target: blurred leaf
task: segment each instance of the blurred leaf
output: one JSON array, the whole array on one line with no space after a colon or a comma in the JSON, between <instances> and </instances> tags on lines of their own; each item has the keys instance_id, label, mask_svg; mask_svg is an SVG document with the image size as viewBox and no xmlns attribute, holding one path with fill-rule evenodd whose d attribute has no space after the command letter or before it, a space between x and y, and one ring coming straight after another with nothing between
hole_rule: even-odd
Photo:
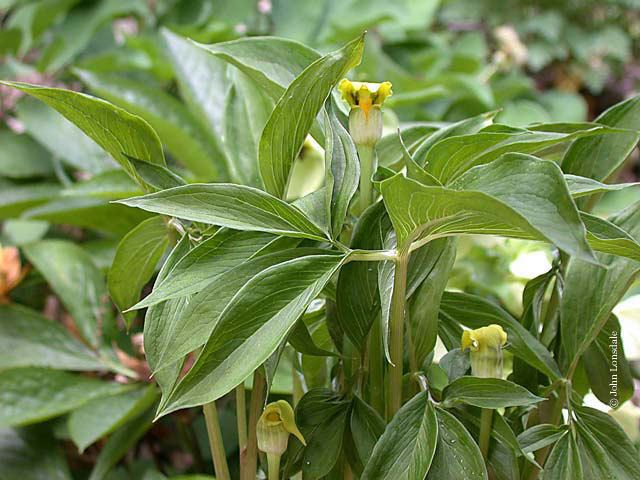
<instances>
[{"instance_id":1,"label":"blurred leaf","mask_svg":"<svg viewBox=\"0 0 640 480\"><path fill-rule=\"evenodd\" d=\"M46 202L58 196L61 190L59 185L51 183L37 183L39 184L8 186L2 186L0 193L0 218L4 219L18 216L24 211L30 208Z\"/></svg>"},{"instance_id":2,"label":"blurred leaf","mask_svg":"<svg viewBox=\"0 0 640 480\"><path fill-rule=\"evenodd\" d=\"M62 240L44 240L24 247L24 252L29 261L36 267L59 297L73 318L76 325L86 340L95 347L99 344L100 334L100 328L107 313L108 303L107 290L103 276L93 262L91 256L75 244Z\"/></svg>"},{"instance_id":3,"label":"blurred leaf","mask_svg":"<svg viewBox=\"0 0 640 480\"><path fill-rule=\"evenodd\" d=\"M305 139L326 99L339 80L352 68L359 64L364 46L364 37L359 37L338 50L319 59L306 68L289 86L276 105L262 133L259 148L259 158L260 172L267 191L280 198L285 196L292 166ZM293 132L292 135L283 136L283 132Z\"/></svg>"},{"instance_id":4,"label":"blurred leaf","mask_svg":"<svg viewBox=\"0 0 640 480\"><path fill-rule=\"evenodd\" d=\"M122 170L110 170L98 174L85 181L77 182L65 188L61 193L62 196L75 197L91 197L109 200L129 197L141 194L138 185Z\"/></svg>"},{"instance_id":5,"label":"blurred leaf","mask_svg":"<svg viewBox=\"0 0 640 480\"><path fill-rule=\"evenodd\" d=\"M36 142L27 135L23 134L19 135L6 130L0 130L0 143L4 146L0 152L0 175L9 178L24 178L48 176L53 173L53 165L50 154Z\"/></svg>"},{"instance_id":6,"label":"blurred leaf","mask_svg":"<svg viewBox=\"0 0 640 480\"><path fill-rule=\"evenodd\" d=\"M0 310L0 352L0 369L6 369L20 367L42 367L71 370L102 370L106 367L100 361L95 353L90 350L59 323L45 318L33 310L17 305L1 305Z\"/></svg>"},{"instance_id":7,"label":"blurred leaf","mask_svg":"<svg viewBox=\"0 0 640 480\"><path fill-rule=\"evenodd\" d=\"M168 245L169 241L167 227L164 219L160 216L154 216L144 221L128 233L119 243L108 277L108 287L110 295L117 306L123 312L138 301L143 288L153 275L157 265ZM122 313L125 320L129 326L135 316L134 312Z\"/></svg>"},{"instance_id":8,"label":"blurred leaf","mask_svg":"<svg viewBox=\"0 0 640 480\"><path fill-rule=\"evenodd\" d=\"M149 386L145 388L138 388L113 395L101 397L88 402L81 407L70 413L68 420L68 427L70 436L80 452L84 451L87 447L102 437L112 432L150 408L157 398L156 386Z\"/></svg>"},{"instance_id":9,"label":"blurred leaf","mask_svg":"<svg viewBox=\"0 0 640 480\"><path fill-rule=\"evenodd\" d=\"M40 422L63 414L80 407L89 401L99 397L116 394L130 388L124 385L61 371L42 368L18 368L0 372L0 426L17 426Z\"/></svg>"}]
</instances>

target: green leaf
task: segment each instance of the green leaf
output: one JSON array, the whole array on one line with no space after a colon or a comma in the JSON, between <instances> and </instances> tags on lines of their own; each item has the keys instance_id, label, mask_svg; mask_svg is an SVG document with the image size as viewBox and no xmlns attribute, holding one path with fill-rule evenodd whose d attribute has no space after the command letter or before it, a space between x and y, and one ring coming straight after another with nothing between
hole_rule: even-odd
<instances>
[{"instance_id":1,"label":"green leaf","mask_svg":"<svg viewBox=\"0 0 640 480\"><path fill-rule=\"evenodd\" d=\"M39 425L21 429L0 429L0 478L4 479L39 480L71 480L71 475L62 449L46 426Z\"/></svg>"},{"instance_id":2,"label":"green leaf","mask_svg":"<svg viewBox=\"0 0 640 480\"><path fill-rule=\"evenodd\" d=\"M120 201L119 203L149 211L205 223L243 230L262 231L293 237L325 240L326 236L321 229L310 220L297 208L260 190L251 187L229 184L192 184Z\"/></svg>"},{"instance_id":3,"label":"green leaf","mask_svg":"<svg viewBox=\"0 0 640 480\"><path fill-rule=\"evenodd\" d=\"M325 56L311 64L291 83L276 105L263 131L259 147L259 160L260 172L267 191L280 198L285 196L292 166L315 119L335 84L352 68L359 64L364 46L364 37L359 37L346 45L341 49Z\"/></svg>"},{"instance_id":4,"label":"green leaf","mask_svg":"<svg viewBox=\"0 0 640 480\"><path fill-rule=\"evenodd\" d=\"M186 182L179 176L167 168L160 165L146 162L127 155L126 155L132 166L143 181L152 187L157 190L163 190L175 187L186 185Z\"/></svg>"},{"instance_id":5,"label":"green leaf","mask_svg":"<svg viewBox=\"0 0 640 480\"><path fill-rule=\"evenodd\" d=\"M170 396L163 400L159 414L165 414L178 409L212 401L227 393L246 378L273 353L311 302L322 290L345 259L344 255L326 252L304 256L267 268L246 282L222 312L208 340L192 368L180 382Z\"/></svg>"},{"instance_id":6,"label":"green leaf","mask_svg":"<svg viewBox=\"0 0 640 480\"><path fill-rule=\"evenodd\" d=\"M82 334L93 346L97 346L99 342L99 327L102 323L107 306L108 297L107 290L102 273L98 270L89 254L73 243L61 240L44 240L24 246L24 252L29 261L36 267L59 297L73 318L76 325Z\"/></svg>"},{"instance_id":7,"label":"green leaf","mask_svg":"<svg viewBox=\"0 0 640 480\"><path fill-rule=\"evenodd\" d=\"M58 196L61 190L60 185L49 183L40 183L30 185L2 186L0 193L0 219L4 219L19 216L23 211L46 202Z\"/></svg>"},{"instance_id":8,"label":"green leaf","mask_svg":"<svg viewBox=\"0 0 640 480\"><path fill-rule=\"evenodd\" d=\"M49 153L29 136L25 134L18 135L8 130L2 130L0 133L0 143L4 146L0 151L0 175L6 178L12 178L17 179L24 178L48 176L53 173L53 164L52 159Z\"/></svg>"},{"instance_id":9,"label":"green leaf","mask_svg":"<svg viewBox=\"0 0 640 480\"><path fill-rule=\"evenodd\" d=\"M96 398L121 392L130 387L124 385L56 370L41 368L18 368L0 372L0 426L17 426L39 422L61 415L75 409Z\"/></svg>"},{"instance_id":10,"label":"green leaf","mask_svg":"<svg viewBox=\"0 0 640 480\"><path fill-rule=\"evenodd\" d=\"M325 151L325 173L327 216L330 220L332 238L337 238L340 234L349 208L350 202L358 187L360 172L359 162L356 148L349 134L340 123L333 112L325 114L325 136L326 140Z\"/></svg>"},{"instance_id":11,"label":"green leaf","mask_svg":"<svg viewBox=\"0 0 640 480\"><path fill-rule=\"evenodd\" d=\"M144 119L158 134L163 143L175 158L192 172L196 178L206 181L224 180L226 176L226 165L210 134L184 105L174 97L160 89L151 87L146 83L128 79L114 74L104 74L81 70L73 70L76 74L89 89L98 96ZM136 158L145 160L144 156Z\"/></svg>"},{"instance_id":12,"label":"green leaf","mask_svg":"<svg viewBox=\"0 0 640 480\"><path fill-rule=\"evenodd\" d=\"M557 442L545 464L545 467L541 475L541 480L570 479L586 479L583 472L580 457L579 447L572 433L566 433Z\"/></svg>"},{"instance_id":13,"label":"green leaf","mask_svg":"<svg viewBox=\"0 0 640 480\"><path fill-rule=\"evenodd\" d=\"M600 181L604 181L613 174L627 157L636 145L640 136L640 96L637 96L617 104L610 108L595 119L596 123L616 128L635 130L631 131L580 139L574 142L564 155L562 162L562 168L565 173L591 178Z\"/></svg>"},{"instance_id":14,"label":"green leaf","mask_svg":"<svg viewBox=\"0 0 640 480\"><path fill-rule=\"evenodd\" d=\"M474 134L448 138L437 143L429 151L426 158L426 170L437 178L445 185L450 183L472 167L489 163L507 153L518 153L525 154L537 152L556 144L573 141L580 138L589 136L609 134L611 130L601 126L594 126L590 129L569 133L544 132L540 131L534 132L529 131L513 133L507 132L480 132Z\"/></svg>"},{"instance_id":15,"label":"green leaf","mask_svg":"<svg viewBox=\"0 0 640 480\"><path fill-rule=\"evenodd\" d=\"M608 268L598 267L575 258L570 263L566 273L562 301L560 306L561 336L570 367L575 368L579 358L599 333L608 320L610 312L623 296L640 269L640 265L637 261L602 253L597 253L598 262ZM612 223L624 230L634 239L640 240L640 203L635 203L611 219Z\"/></svg>"},{"instance_id":16,"label":"green leaf","mask_svg":"<svg viewBox=\"0 0 640 480\"><path fill-rule=\"evenodd\" d=\"M443 390L443 401L445 406L450 406L460 403L464 403L483 408L501 408L519 406L529 406L544 400L544 398L538 397L519 385L509 381L496 378L483 378L468 376L463 376L454 381Z\"/></svg>"},{"instance_id":17,"label":"green leaf","mask_svg":"<svg viewBox=\"0 0 640 480\"><path fill-rule=\"evenodd\" d=\"M615 398L618 403L610 406L615 409L623 404L633 396L635 388L628 360L625 354L620 325L615 315L611 315L595 340L587 349L583 355L582 360L592 391L601 402L609 404L611 399ZM615 395L611 393L613 389L612 383L615 377Z\"/></svg>"},{"instance_id":18,"label":"green leaf","mask_svg":"<svg viewBox=\"0 0 640 480\"><path fill-rule=\"evenodd\" d=\"M492 324L498 324L504 329L508 336L508 344L507 349L516 356L555 380L560 378L561 374L557 365L550 352L526 329L514 318L498 306L478 296L456 292L445 292L442 297L441 304L441 321L449 321L453 320L471 329L476 329Z\"/></svg>"},{"instance_id":19,"label":"green leaf","mask_svg":"<svg viewBox=\"0 0 640 480\"><path fill-rule=\"evenodd\" d=\"M0 310L0 351L0 369L7 369L19 367L43 367L72 370L102 370L106 367L99 360L96 354L75 338L59 323L45 318L36 312L27 308L16 305L1 305Z\"/></svg>"},{"instance_id":20,"label":"green leaf","mask_svg":"<svg viewBox=\"0 0 640 480\"><path fill-rule=\"evenodd\" d=\"M304 355L320 357L335 356L335 353L324 349L317 345L316 344L307 327L303 318L303 320L297 322L290 334L288 340L291 345L296 351L301 353Z\"/></svg>"},{"instance_id":21,"label":"green leaf","mask_svg":"<svg viewBox=\"0 0 640 480\"><path fill-rule=\"evenodd\" d=\"M164 219L160 216L155 216L141 223L124 237L118 245L113 262L108 274L108 286L109 292L114 302L122 312L137 302L140 296L142 289L151 278L161 257L169 244L168 234ZM124 313L123 316L128 325L135 316L135 313Z\"/></svg>"},{"instance_id":22,"label":"green leaf","mask_svg":"<svg viewBox=\"0 0 640 480\"><path fill-rule=\"evenodd\" d=\"M321 57L318 53L302 44L288 39L273 37L249 37L231 41L209 45L195 44L239 69L255 82L276 101L280 98L285 90L304 69Z\"/></svg>"},{"instance_id":23,"label":"green leaf","mask_svg":"<svg viewBox=\"0 0 640 480\"><path fill-rule=\"evenodd\" d=\"M419 480L424 479L431 466L434 456L439 435L438 421L435 407L429 400L425 391L414 397L399 410L393 418L376 444L362 475L362 480L384 479L403 480Z\"/></svg>"},{"instance_id":24,"label":"green leaf","mask_svg":"<svg viewBox=\"0 0 640 480\"><path fill-rule=\"evenodd\" d=\"M607 478L622 480L632 480L637 478L637 473L640 469L640 461L636 450L633 444L619 425L613 418L605 413L586 407L575 407L578 450L582 464L583 474L582 478L586 480L597 480Z\"/></svg>"},{"instance_id":25,"label":"green leaf","mask_svg":"<svg viewBox=\"0 0 640 480\"><path fill-rule=\"evenodd\" d=\"M614 184L605 184L587 177L565 174L564 177L570 192L573 198L578 198L584 196L600 193L605 193L611 191L616 191L639 185L640 183L636 182L632 183Z\"/></svg>"},{"instance_id":26,"label":"green leaf","mask_svg":"<svg viewBox=\"0 0 640 480\"><path fill-rule=\"evenodd\" d=\"M60 194L65 197L89 197L108 200L131 197L142 193L136 183L122 170L111 170L99 173L87 180L78 182L66 187Z\"/></svg>"},{"instance_id":27,"label":"green leaf","mask_svg":"<svg viewBox=\"0 0 640 480\"><path fill-rule=\"evenodd\" d=\"M152 163L163 165L165 164L162 148L157 135L145 121L106 101L85 94L63 89L44 87L17 82L0 82L4 85L16 88L42 101L56 110L78 127L114 158L134 179L138 177L124 154Z\"/></svg>"},{"instance_id":28,"label":"green leaf","mask_svg":"<svg viewBox=\"0 0 640 480\"><path fill-rule=\"evenodd\" d=\"M398 244L403 245L419 236L441 236L457 234L486 234L520 238L544 240L555 244L563 250L588 260L593 260L593 254L586 241L584 227L558 167L553 163L525 155L511 154L485 165L475 167L457 180L451 187L424 186L399 174L381 183L382 195L398 238Z\"/></svg>"},{"instance_id":29,"label":"green leaf","mask_svg":"<svg viewBox=\"0 0 640 480\"><path fill-rule=\"evenodd\" d=\"M630 235L624 230L607 220L589 214L584 212L580 212L581 218L587 229L587 240L592 248L599 252L626 257L633 260L640 261L640 244Z\"/></svg>"},{"instance_id":30,"label":"green leaf","mask_svg":"<svg viewBox=\"0 0 640 480\"><path fill-rule=\"evenodd\" d=\"M138 309L146 307L168 299L189 295L203 290L219 275L254 257L277 250L282 246L294 247L296 240L287 239L262 232L248 232L225 229L220 229L215 235L202 242L177 261L165 278L156 285L151 293L132 308Z\"/></svg>"},{"instance_id":31,"label":"green leaf","mask_svg":"<svg viewBox=\"0 0 640 480\"><path fill-rule=\"evenodd\" d=\"M357 396L354 396L350 420L350 430L355 448L357 452L360 462L364 465L368 463L377 442L384 432L386 426L384 420L375 410Z\"/></svg>"},{"instance_id":32,"label":"green leaf","mask_svg":"<svg viewBox=\"0 0 640 480\"><path fill-rule=\"evenodd\" d=\"M115 168L119 165L106 154L98 145L73 123L53 108L33 98L24 98L16 107L16 112L19 120L24 124L26 131L49 151L51 155L59 158L65 163L76 169L94 174Z\"/></svg>"},{"instance_id":33,"label":"green leaf","mask_svg":"<svg viewBox=\"0 0 640 480\"><path fill-rule=\"evenodd\" d=\"M146 413L141 415L118 430L109 438L100 452L90 476L88 480L104 480L109 472L118 462L138 441L152 425L153 416L151 409Z\"/></svg>"},{"instance_id":34,"label":"green leaf","mask_svg":"<svg viewBox=\"0 0 640 480\"><path fill-rule=\"evenodd\" d=\"M395 132L383 135L376 145L376 149L379 159L379 164L386 167L395 169L396 166L401 166L406 151L410 154L416 151L417 147L427 139L432 134L438 130L439 124L423 122L425 123L413 123L406 125L401 124L397 132Z\"/></svg>"},{"instance_id":35,"label":"green leaf","mask_svg":"<svg viewBox=\"0 0 640 480\"><path fill-rule=\"evenodd\" d=\"M459 480L462 475L465 480L487 480L488 476L482 456L478 447L473 438L465 428L454 416L442 409L436 408L438 427L437 431L438 436L435 454L426 480Z\"/></svg>"},{"instance_id":36,"label":"green leaf","mask_svg":"<svg viewBox=\"0 0 640 480\"><path fill-rule=\"evenodd\" d=\"M98 398L88 402L78 409L70 413L68 420L68 428L70 437L81 452L102 437L112 432L150 408L157 398L157 393L154 385L144 388L137 388L117 394Z\"/></svg>"},{"instance_id":37,"label":"green leaf","mask_svg":"<svg viewBox=\"0 0 640 480\"><path fill-rule=\"evenodd\" d=\"M568 433L566 426L559 426L548 424L539 424L528 429L521 433L517 438L525 453L531 453L554 443Z\"/></svg>"}]
</instances>

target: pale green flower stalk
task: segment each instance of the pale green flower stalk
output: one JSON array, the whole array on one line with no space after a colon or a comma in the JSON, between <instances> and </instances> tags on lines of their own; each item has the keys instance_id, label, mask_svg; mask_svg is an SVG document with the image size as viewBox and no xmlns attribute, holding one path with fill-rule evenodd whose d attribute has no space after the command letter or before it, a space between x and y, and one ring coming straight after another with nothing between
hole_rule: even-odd
<instances>
[{"instance_id":1,"label":"pale green flower stalk","mask_svg":"<svg viewBox=\"0 0 640 480\"><path fill-rule=\"evenodd\" d=\"M464 331L461 340L461 351L470 350L470 356L472 375L481 378L503 378L503 348L507 342L507 334L500 325L493 324L474 330ZM483 457L487 460L493 417L493 409L483 409L481 411L481 420L479 444Z\"/></svg>"},{"instance_id":2,"label":"pale green flower stalk","mask_svg":"<svg viewBox=\"0 0 640 480\"><path fill-rule=\"evenodd\" d=\"M360 161L361 172L360 181L360 208L362 212L372 203L372 192L371 177L375 169L375 146L382 135L382 115L381 108L386 98L392 95L392 86L390 82L376 83L352 82L344 78L340 83L338 88L343 98L351 107L349 115L349 132L357 148Z\"/></svg>"},{"instance_id":3,"label":"pale green flower stalk","mask_svg":"<svg viewBox=\"0 0 640 480\"><path fill-rule=\"evenodd\" d=\"M306 446L305 439L295 423L295 416L292 408L284 399L268 404L265 408L257 424L257 440L259 450L265 452L267 456L268 466L268 480L279 480L280 461L281 457L287 449L290 434L295 435L299 439L302 444Z\"/></svg>"}]
</instances>

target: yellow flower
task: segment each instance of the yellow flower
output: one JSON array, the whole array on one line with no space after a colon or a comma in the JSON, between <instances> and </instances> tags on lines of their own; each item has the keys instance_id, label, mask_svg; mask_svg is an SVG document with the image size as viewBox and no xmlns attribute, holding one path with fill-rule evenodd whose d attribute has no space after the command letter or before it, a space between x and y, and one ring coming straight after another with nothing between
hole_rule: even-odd
<instances>
[{"instance_id":1,"label":"yellow flower","mask_svg":"<svg viewBox=\"0 0 640 480\"><path fill-rule=\"evenodd\" d=\"M364 146L368 148L373 148L382 135L382 118L381 107L387 97L392 96L392 86L390 82L376 83L353 82L343 78L338 87L343 99L352 107L349 114L349 132L356 146Z\"/></svg>"},{"instance_id":2,"label":"yellow flower","mask_svg":"<svg viewBox=\"0 0 640 480\"><path fill-rule=\"evenodd\" d=\"M266 406L258 422L256 434L257 434L258 448L264 452L270 454L282 455L287 450L288 439L290 434L295 435L303 445L306 445L305 439L295 423L295 416L292 407L285 400L279 400Z\"/></svg>"},{"instance_id":3,"label":"yellow flower","mask_svg":"<svg viewBox=\"0 0 640 480\"><path fill-rule=\"evenodd\" d=\"M461 351L470 350L470 355L472 374L477 377L490 378L502 378L503 357L502 350L507 342L507 334L500 325L494 324L474 330L467 330L463 332L461 340Z\"/></svg>"},{"instance_id":4,"label":"yellow flower","mask_svg":"<svg viewBox=\"0 0 640 480\"><path fill-rule=\"evenodd\" d=\"M360 107L367 116L372 107L381 107L386 98L392 95L392 84L387 81L380 83L352 82L347 79L343 79L340 83L338 87L343 99L352 107Z\"/></svg>"}]
</instances>

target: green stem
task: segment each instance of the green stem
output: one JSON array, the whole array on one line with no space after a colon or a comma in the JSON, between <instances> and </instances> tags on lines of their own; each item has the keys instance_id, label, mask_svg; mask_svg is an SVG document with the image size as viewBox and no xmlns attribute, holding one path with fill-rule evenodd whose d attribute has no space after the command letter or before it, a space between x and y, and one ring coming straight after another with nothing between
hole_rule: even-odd
<instances>
[{"instance_id":1,"label":"green stem","mask_svg":"<svg viewBox=\"0 0 640 480\"><path fill-rule=\"evenodd\" d=\"M215 401L203 405L203 410L205 418L210 447L215 470L216 477L220 480L230 480L230 475L227 463L226 457Z\"/></svg>"},{"instance_id":2,"label":"green stem","mask_svg":"<svg viewBox=\"0 0 640 480\"><path fill-rule=\"evenodd\" d=\"M379 318L376 318L371 329L369 341L369 391L370 403L377 412L384 417L384 355L382 343L381 328Z\"/></svg>"},{"instance_id":3,"label":"green stem","mask_svg":"<svg viewBox=\"0 0 640 480\"><path fill-rule=\"evenodd\" d=\"M279 480L280 466L281 455L276 454L272 453L267 453L268 471L268 480Z\"/></svg>"},{"instance_id":4,"label":"green stem","mask_svg":"<svg viewBox=\"0 0 640 480\"><path fill-rule=\"evenodd\" d=\"M398 254L395 266L393 290L390 317L390 354L391 364L389 370L389 400L387 412L388 419L391 419L400 408L402 399L403 354L404 340L404 327L406 296L407 275L409 255L408 249L402 249Z\"/></svg>"},{"instance_id":5,"label":"green stem","mask_svg":"<svg viewBox=\"0 0 640 480\"><path fill-rule=\"evenodd\" d=\"M493 409L481 408L481 420L479 438L479 446L483 457L487 462L493 419Z\"/></svg>"},{"instance_id":6,"label":"green stem","mask_svg":"<svg viewBox=\"0 0 640 480\"><path fill-rule=\"evenodd\" d=\"M244 381L237 386L235 391L236 395L236 412L238 436L238 440L239 452L243 452L246 448L247 442L247 433L246 410L246 395Z\"/></svg>"},{"instance_id":7,"label":"green stem","mask_svg":"<svg viewBox=\"0 0 640 480\"><path fill-rule=\"evenodd\" d=\"M247 445L243 457L241 454L241 471L243 480L255 480L257 472L257 437L256 435L257 423L262 412L264 405L266 381L262 373L259 369L254 372L249 417Z\"/></svg>"},{"instance_id":8,"label":"green stem","mask_svg":"<svg viewBox=\"0 0 640 480\"><path fill-rule=\"evenodd\" d=\"M356 145L360 161L360 189L359 200L360 214L366 210L371 204L373 200L373 192L371 178L374 171L374 147L363 145Z\"/></svg>"}]
</instances>

